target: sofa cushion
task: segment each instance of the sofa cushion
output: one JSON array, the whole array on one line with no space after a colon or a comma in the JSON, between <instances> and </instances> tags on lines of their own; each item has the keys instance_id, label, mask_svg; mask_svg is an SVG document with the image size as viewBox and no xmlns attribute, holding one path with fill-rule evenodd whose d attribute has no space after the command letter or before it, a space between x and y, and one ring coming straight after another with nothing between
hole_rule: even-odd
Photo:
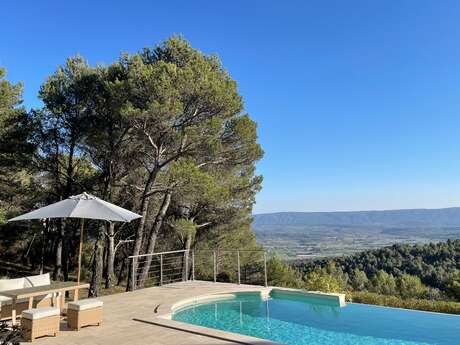
<instances>
[{"instance_id":1,"label":"sofa cushion","mask_svg":"<svg viewBox=\"0 0 460 345\"><path fill-rule=\"evenodd\" d=\"M11 304L12 300L10 297L8 297L0 295L0 305L3 304L7 304L7 303Z\"/></svg>"},{"instance_id":2,"label":"sofa cushion","mask_svg":"<svg viewBox=\"0 0 460 345\"><path fill-rule=\"evenodd\" d=\"M52 316L59 316L60 314L60 310L59 308L51 307L46 307L42 308L34 309L29 309L22 312L22 317L28 319L32 320L39 319Z\"/></svg>"},{"instance_id":3,"label":"sofa cushion","mask_svg":"<svg viewBox=\"0 0 460 345\"><path fill-rule=\"evenodd\" d=\"M81 300L74 302L69 302L68 305L68 309L80 311L78 310L85 310L99 308L103 306L103 302L99 300L95 299L83 299L85 300Z\"/></svg>"},{"instance_id":4,"label":"sofa cushion","mask_svg":"<svg viewBox=\"0 0 460 345\"><path fill-rule=\"evenodd\" d=\"M24 278L18 278L16 279L4 279L0 280L0 291L6 291L11 290L20 289L24 288Z\"/></svg>"},{"instance_id":5,"label":"sofa cushion","mask_svg":"<svg viewBox=\"0 0 460 345\"><path fill-rule=\"evenodd\" d=\"M41 286L50 285L51 283L50 277L49 273L44 274L25 277L24 280L25 280L24 287L30 287Z\"/></svg>"},{"instance_id":6,"label":"sofa cushion","mask_svg":"<svg viewBox=\"0 0 460 345\"><path fill-rule=\"evenodd\" d=\"M12 303L12 299L8 297L4 296L0 296L0 305L11 305ZM22 299L16 300L16 304L28 303L29 300L26 298Z\"/></svg>"}]
</instances>

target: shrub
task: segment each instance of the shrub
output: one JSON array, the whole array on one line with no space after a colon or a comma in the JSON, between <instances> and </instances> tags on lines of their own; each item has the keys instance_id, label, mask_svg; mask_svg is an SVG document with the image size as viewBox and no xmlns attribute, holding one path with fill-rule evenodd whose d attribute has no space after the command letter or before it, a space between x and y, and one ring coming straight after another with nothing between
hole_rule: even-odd
<instances>
[{"instance_id":1,"label":"shrub","mask_svg":"<svg viewBox=\"0 0 460 345\"><path fill-rule=\"evenodd\" d=\"M295 288L299 288L303 285L301 280L300 275L297 271L283 261L276 255L267 260L267 275L269 280L267 285L273 286Z\"/></svg>"},{"instance_id":2,"label":"shrub","mask_svg":"<svg viewBox=\"0 0 460 345\"><path fill-rule=\"evenodd\" d=\"M361 291L366 289L369 283L369 281L366 274L362 271L356 268L355 268L352 275L351 276L351 285L354 291Z\"/></svg>"},{"instance_id":3,"label":"shrub","mask_svg":"<svg viewBox=\"0 0 460 345\"><path fill-rule=\"evenodd\" d=\"M385 306L426 311L438 312L454 314L460 314L460 303L449 301L441 301L411 298L405 299L395 296L381 295L376 293L364 292L352 292L351 297L352 301L356 303L362 303Z\"/></svg>"},{"instance_id":4,"label":"shrub","mask_svg":"<svg viewBox=\"0 0 460 345\"><path fill-rule=\"evenodd\" d=\"M397 278L396 283L399 294L402 298L419 298L425 295L427 291L427 287L423 285L419 277L406 274L404 274Z\"/></svg>"},{"instance_id":5,"label":"shrub","mask_svg":"<svg viewBox=\"0 0 460 345\"><path fill-rule=\"evenodd\" d=\"M391 273L389 274L383 270L379 270L372 279L371 282L370 290L378 294L389 295L394 295L396 292L396 281Z\"/></svg>"},{"instance_id":6,"label":"shrub","mask_svg":"<svg viewBox=\"0 0 460 345\"><path fill-rule=\"evenodd\" d=\"M333 292L341 292L342 290L341 286L340 281L330 274L321 269L317 269L305 276L304 281L305 279L305 288L310 291Z\"/></svg>"},{"instance_id":7,"label":"shrub","mask_svg":"<svg viewBox=\"0 0 460 345\"><path fill-rule=\"evenodd\" d=\"M460 271L455 271L450 277L447 284L447 290L448 294L452 296L454 298L460 301Z\"/></svg>"}]
</instances>

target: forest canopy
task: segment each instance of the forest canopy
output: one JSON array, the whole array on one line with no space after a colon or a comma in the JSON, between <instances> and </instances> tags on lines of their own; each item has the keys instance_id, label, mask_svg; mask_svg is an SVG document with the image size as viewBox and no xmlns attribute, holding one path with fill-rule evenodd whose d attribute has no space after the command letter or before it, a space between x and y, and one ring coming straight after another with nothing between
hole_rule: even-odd
<instances>
[{"instance_id":1,"label":"forest canopy","mask_svg":"<svg viewBox=\"0 0 460 345\"><path fill-rule=\"evenodd\" d=\"M318 275L332 278L337 289L341 291L354 291L369 292L384 295L395 295L404 298L424 298L432 300L453 300L460 301L460 240L449 240L445 242L412 245L406 244L396 244L392 246L374 250L368 250L353 255L334 258L294 262L293 266L307 278Z\"/></svg>"}]
</instances>

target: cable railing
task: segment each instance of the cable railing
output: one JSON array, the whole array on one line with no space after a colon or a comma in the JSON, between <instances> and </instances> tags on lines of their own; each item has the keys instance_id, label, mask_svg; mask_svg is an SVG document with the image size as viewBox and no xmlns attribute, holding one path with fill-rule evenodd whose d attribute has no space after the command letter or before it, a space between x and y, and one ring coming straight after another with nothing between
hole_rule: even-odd
<instances>
[{"instance_id":1,"label":"cable railing","mask_svg":"<svg viewBox=\"0 0 460 345\"><path fill-rule=\"evenodd\" d=\"M131 286L132 290L184 281L194 280L198 280L218 282L226 282L238 284L263 285L267 287L267 259L266 252L261 250L178 250L150 254L146 254L129 257L131 268Z\"/></svg>"}]
</instances>

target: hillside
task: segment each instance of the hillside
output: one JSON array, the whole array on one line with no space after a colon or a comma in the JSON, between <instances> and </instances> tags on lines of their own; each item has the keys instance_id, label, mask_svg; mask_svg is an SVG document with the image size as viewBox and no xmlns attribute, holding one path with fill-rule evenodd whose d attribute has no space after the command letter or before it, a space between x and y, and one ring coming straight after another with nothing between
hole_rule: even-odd
<instances>
[{"instance_id":1,"label":"hillside","mask_svg":"<svg viewBox=\"0 0 460 345\"><path fill-rule=\"evenodd\" d=\"M253 228L256 234L258 242L270 250L278 251L291 258L297 257L330 256L349 254L362 250L378 248L396 243L422 243L460 238L460 208L447 208L443 209L420 209L376 211L338 212L289 212L262 214L254 216Z\"/></svg>"},{"instance_id":2,"label":"hillside","mask_svg":"<svg viewBox=\"0 0 460 345\"><path fill-rule=\"evenodd\" d=\"M460 240L450 241L417 245L399 244L375 250L368 250L344 257L309 260L297 260L291 263L293 266L304 274L311 272L320 267L324 268L332 264L342 270L352 280L355 275L356 270L363 271L369 280L376 276L379 270L381 270L396 277L407 274L419 277L424 285L429 287L438 289L445 293L448 293L448 286L453 276L457 279L456 275L460 270Z\"/></svg>"}]
</instances>

